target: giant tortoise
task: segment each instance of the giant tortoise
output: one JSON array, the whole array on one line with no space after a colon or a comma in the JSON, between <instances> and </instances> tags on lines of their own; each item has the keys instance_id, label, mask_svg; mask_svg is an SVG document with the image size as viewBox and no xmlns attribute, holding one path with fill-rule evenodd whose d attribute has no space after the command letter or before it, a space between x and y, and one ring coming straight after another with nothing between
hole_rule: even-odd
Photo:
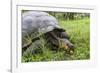
<instances>
[{"instance_id":1,"label":"giant tortoise","mask_svg":"<svg viewBox=\"0 0 100 73\"><path fill-rule=\"evenodd\" d=\"M73 46L73 44L68 40L68 36L65 30L59 26L59 24L57 20L54 16L51 15L46 12L38 11L27 11L23 13L22 14L22 51L24 51L31 46L31 48L34 47L30 45L35 44L34 46L36 46L35 48L40 46L38 45L37 47L37 44L37 43L41 44L43 44L39 41L41 36L44 36L44 38L46 41L47 42L51 44L50 48L51 47L51 45L53 50L55 46L57 50L59 48L66 50L68 50L66 49L72 50ZM36 42L37 40L38 42Z\"/></svg>"}]
</instances>

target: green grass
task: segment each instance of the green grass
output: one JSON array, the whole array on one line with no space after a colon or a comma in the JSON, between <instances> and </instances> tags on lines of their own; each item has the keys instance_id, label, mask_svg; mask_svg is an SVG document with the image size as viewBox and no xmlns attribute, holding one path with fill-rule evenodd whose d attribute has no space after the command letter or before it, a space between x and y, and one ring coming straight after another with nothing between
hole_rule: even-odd
<instances>
[{"instance_id":1,"label":"green grass","mask_svg":"<svg viewBox=\"0 0 100 73\"><path fill-rule=\"evenodd\" d=\"M73 43L75 47L74 49L75 49L73 54L72 55L66 54L64 50L58 51L53 51L46 47L47 46L42 45L42 49L40 49L41 51L39 53L32 55L34 54L30 53L32 51L28 51L28 54L24 54L22 57L22 62L32 62L47 61L54 61L69 60L82 60L89 59L90 57L90 22L89 18L83 18L85 19L73 20L68 20L70 21L63 20L59 20L60 26L65 29L68 34L70 38L69 40ZM45 44L44 40L43 42L42 40L41 42ZM31 48L32 50L32 47ZM42 54L41 52L42 51Z\"/></svg>"},{"instance_id":2,"label":"green grass","mask_svg":"<svg viewBox=\"0 0 100 73\"><path fill-rule=\"evenodd\" d=\"M90 57L90 20L87 18L79 20L67 21L60 21L60 23L62 27L63 28L67 30L65 31L69 34L70 38L70 41L74 44L75 48L75 52L74 53L71 57L72 57L72 59L76 60L85 59L89 59Z\"/></svg>"}]
</instances>

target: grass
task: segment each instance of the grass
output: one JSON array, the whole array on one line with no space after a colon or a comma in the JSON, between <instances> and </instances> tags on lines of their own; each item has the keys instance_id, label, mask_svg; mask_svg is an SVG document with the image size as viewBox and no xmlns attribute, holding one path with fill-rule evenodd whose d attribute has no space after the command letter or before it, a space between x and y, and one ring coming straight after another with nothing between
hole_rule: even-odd
<instances>
[{"instance_id":1,"label":"grass","mask_svg":"<svg viewBox=\"0 0 100 73\"><path fill-rule=\"evenodd\" d=\"M70 21L60 21L60 25L61 23L62 25L61 24L62 28L66 29L66 31L69 35L70 37L70 41L74 44L75 48L75 51L73 55L71 56L73 60L88 59L90 58L90 27L89 23L90 25L90 20L87 18L83 19Z\"/></svg>"},{"instance_id":2,"label":"grass","mask_svg":"<svg viewBox=\"0 0 100 73\"><path fill-rule=\"evenodd\" d=\"M66 55L64 50L58 51L53 51L48 48L50 47L45 46L45 42L42 38L42 42L41 40L40 44L43 43L41 46L42 48L39 47L37 51L39 52L35 52L35 53L34 55L32 51L33 51L35 47L32 46L34 46L34 42L31 46L22 57L22 62L32 62L47 61L54 61L69 60L81 60L90 59L90 22L89 18L83 18L85 19L73 20L68 20L70 21L63 20L59 20L60 26L65 29L68 34L70 38L69 40L74 44L75 48L74 48L75 50L73 54L71 55L67 54ZM36 43L35 45L37 45Z\"/></svg>"}]
</instances>

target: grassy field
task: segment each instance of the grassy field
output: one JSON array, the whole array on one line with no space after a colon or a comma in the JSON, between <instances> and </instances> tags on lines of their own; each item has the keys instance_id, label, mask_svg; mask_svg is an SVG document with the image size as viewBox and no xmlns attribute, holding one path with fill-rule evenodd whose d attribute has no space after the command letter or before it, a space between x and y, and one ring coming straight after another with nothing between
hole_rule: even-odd
<instances>
[{"instance_id":1,"label":"grassy field","mask_svg":"<svg viewBox=\"0 0 100 73\"><path fill-rule=\"evenodd\" d=\"M73 43L75 47L74 49L75 49L73 54L72 55L66 54L65 55L65 51L61 50L63 51L53 51L49 49L46 48L48 47L42 46L45 47L41 50L43 50L43 53L40 53L32 55L31 53L23 55L22 58L22 62L32 62L47 61L54 61L69 60L82 60L89 59L90 57L90 22L89 18L83 18L85 19L71 20L68 21L64 20L59 20L60 26L65 29L66 29L66 31L68 34L70 38L69 40Z\"/></svg>"}]
</instances>

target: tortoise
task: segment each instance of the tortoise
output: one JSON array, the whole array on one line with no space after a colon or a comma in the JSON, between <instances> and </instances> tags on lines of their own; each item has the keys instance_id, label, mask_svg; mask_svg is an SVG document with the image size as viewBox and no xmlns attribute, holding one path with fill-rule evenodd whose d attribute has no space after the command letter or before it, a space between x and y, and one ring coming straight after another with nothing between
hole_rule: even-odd
<instances>
[{"instance_id":1,"label":"tortoise","mask_svg":"<svg viewBox=\"0 0 100 73\"><path fill-rule=\"evenodd\" d=\"M37 40L40 45L41 43L42 42L39 42L40 37L43 36L45 37L45 40L51 44L52 48L55 47L57 48L55 49L59 48L63 48L65 50L70 49L68 50L73 50L73 46L74 48L73 44L67 39L69 38L67 32L66 34L66 30L60 27L58 22L56 18L55 17L51 15L46 12L40 11L27 11L23 13L22 14L22 51L24 51L28 48L34 43L35 43ZM35 46L37 44L36 42ZM39 45L37 46L38 48L39 46Z\"/></svg>"}]
</instances>

